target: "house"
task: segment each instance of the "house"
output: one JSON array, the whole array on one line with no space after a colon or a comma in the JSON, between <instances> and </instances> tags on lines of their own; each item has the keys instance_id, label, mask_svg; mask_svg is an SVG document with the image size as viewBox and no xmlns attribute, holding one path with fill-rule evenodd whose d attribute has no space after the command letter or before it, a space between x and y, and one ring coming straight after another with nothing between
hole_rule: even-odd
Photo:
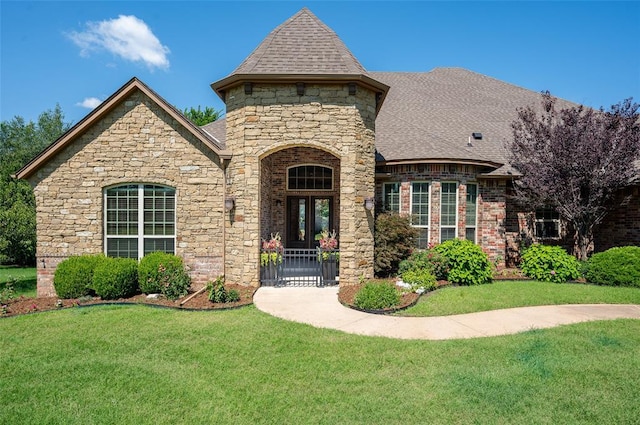
<instances>
[{"instance_id":1,"label":"house","mask_svg":"<svg viewBox=\"0 0 640 425\"><path fill-rule=\"evenodd\" d=\"M288 249L314 250L315 236L323 229L336 229L340 243L339 281L346 286L373 275L374 200L377 207L412 215L413 224L420 229L419 247L457 237L473 240L496 262L504 263L516 250L522 236L561 238L561 228L554 210L532 211L509 201L509 192L518 173L505 162L504 142L510 138L517 107L540 103L537 93L463 69L439 68L423 73L369 72L361 65L335 33L305 8L279 26L228 76L210 85L226 104L226 117L199 128L140 80L133 78L26 166L16 176L28 179L34 188L37 206L37 250L38 294L53 294L53 273L58 262L72 255L96 253L137 258L158 249L182 256L196 285L223 274L229 282L258 286L260 241L279 231ZM608 229L607 239L640 241L638 193L634 187L635 199Z\"/></svg>"}]
</instances>

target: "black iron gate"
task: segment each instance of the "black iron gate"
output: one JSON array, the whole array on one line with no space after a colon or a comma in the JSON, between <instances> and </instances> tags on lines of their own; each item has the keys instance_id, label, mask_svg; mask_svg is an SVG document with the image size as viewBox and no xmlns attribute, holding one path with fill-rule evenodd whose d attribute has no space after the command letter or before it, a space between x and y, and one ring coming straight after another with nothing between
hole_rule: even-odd
<instances>
[{"instance_id":1,"label":"black iron gate","mask_svg":"<svg viewBox=\"0 0 640 425\"><path fill-rule=\"evenodd\" d=\"M338 275L337 259L339 254L336 250L329 255L323 255L316 249L307 249L285 248L282 257L282 261L266 266L261 266L261 285L266 286L323 286L334 285L338 283Z\"/></svg>"}]
</instances>

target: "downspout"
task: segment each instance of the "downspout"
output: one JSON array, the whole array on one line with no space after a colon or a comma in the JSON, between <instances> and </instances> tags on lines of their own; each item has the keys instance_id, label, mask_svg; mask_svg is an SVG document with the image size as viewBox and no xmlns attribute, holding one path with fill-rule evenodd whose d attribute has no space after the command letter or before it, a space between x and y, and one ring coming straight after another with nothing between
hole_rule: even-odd
<instances>
[{"instance_id":1,"label":"downspout","mask_svg":"<svg viewBox=\"0 0 640 425\"><path fill-rule=\"evenodd\" d=\"M221 158L221 163L223 170L223 196L221 200L222 204L223 221L222 222L222 249L223 247L222 253L223 271L222 275L226 277L226 225L227 213L225 205L227 194L227 172L228 162L223 158Z\"/></svg>"}]
</instances>

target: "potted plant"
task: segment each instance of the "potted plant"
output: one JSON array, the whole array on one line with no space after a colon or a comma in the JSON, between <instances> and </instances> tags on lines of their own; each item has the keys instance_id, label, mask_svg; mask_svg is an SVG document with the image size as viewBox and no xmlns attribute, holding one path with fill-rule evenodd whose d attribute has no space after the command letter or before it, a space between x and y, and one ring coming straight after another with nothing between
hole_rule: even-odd
<instances>
[{"instance_id":1,"label":"potted plant","mask_svg":"<svg viewBox=\"0 0 640 425\"><path fill-rule=\"evenodd\" d=\"M321 264L323 281L326 281L333 284L336 280L337 272L337 264L339 261L338 242L335 230L331 232L324 230L315 238L319 241L318 252L318 260Z\"/></svg>"},{"instance_id":2,"label":"potted plant","mask_svg":"<svg viewBox=\"0 0 640 425\"><path fill-rule=\"evenodd\" d=\"M262 240L262 248L260 256L261 274L261 280L266 281L275 281L278 276L278 266L282 263L284 250L279 233L272 234L270 240Z\"/></svg>"}]
</instances>

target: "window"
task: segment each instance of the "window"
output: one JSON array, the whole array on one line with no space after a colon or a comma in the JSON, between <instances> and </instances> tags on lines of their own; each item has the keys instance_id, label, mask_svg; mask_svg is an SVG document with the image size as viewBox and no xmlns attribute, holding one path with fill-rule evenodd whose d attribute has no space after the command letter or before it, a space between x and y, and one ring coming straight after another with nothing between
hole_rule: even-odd
<instances>
[{"instance_id":1,"label":"window","mask_svg":"<svg viewBox=\"0 0 640 425\"><path fill-rule=\"evenodd\" d=\"M303 165L301 166L292 167L288 169L288 190L333 190L333 169L331 168L317 165Z\"/></svg>"},{"instance_id":2,"label":"window","mask_svg":"<svg viewBox=\"0 0 640 425\"><path fill-rule=\"evenodd\" d=\"M440 228L440 242L457 238L457 182L441 183L441 195Z\"/></svg>"},{"instance_id":3,"label":"window","mask_svg":"<svg viewBox=\"0 0 640 425\"><path fill-rule=\"evenodd\" d=\"M413 226L419 228L419 236L417 242L417 248L424 249L428 248L429 238L429 208L430 204L429 199L430 198L429 183L425 182L411 182L411 222Z\"/></svg>"},{"instance_id":4,"label":"window","mask_svg":"<svg viewBox=\"0 0 640 425\"><path fill-rule=\"evenodd\" d=\"M140 258L151 252L160 251L175 254L175 189L163 186L139 184L130 184L105 189L105 251L107 256L114 257Z\"/></svg>"},{"instance_id":5,"label":"window","mask_svg":"<svg viewBox=\"0 0 640 425\"><path fill-rule=\"evenodd\" d=\"M472 241L474 243L476 243L477 214L477 204L478 188L477 184L467 184L466 205L466 218L465 239Z\"/></svg>"},{"instance_id":6,"label":"window","mask_svg":"<svg viewBox=\"0 0 640 425\"><path fill-rule=\"evenodd\" d=\"M394 212L400 212L400 183L395 182L393 183L384 183L383 188L384 210Z\"/></svg>"},{"instance_id":7,"label":"window","mask_svg":"<svg viewBox=\"0 0 640 425\"><path fill-rule=\"evenodd\" d=\"M544 207L542 208L536 209L535 218L535 233L536 237L546 239L560 238L560 220L559 213L551 207Z\"/></svg>"}]
</instances>

